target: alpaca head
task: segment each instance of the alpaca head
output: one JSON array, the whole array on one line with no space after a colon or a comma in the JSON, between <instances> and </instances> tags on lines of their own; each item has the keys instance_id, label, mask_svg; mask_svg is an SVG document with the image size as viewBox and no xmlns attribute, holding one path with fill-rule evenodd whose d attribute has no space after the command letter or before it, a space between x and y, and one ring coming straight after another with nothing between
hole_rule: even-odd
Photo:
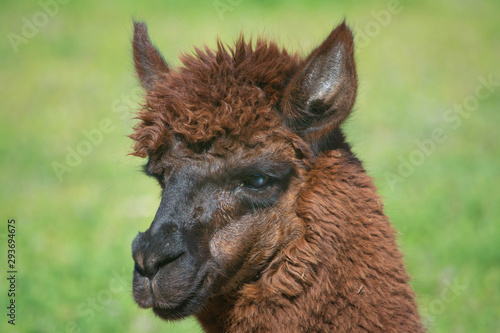
<instances>
[{"instance_id":1,"label":"alpaca head","mask_svg":"<svg viewBox=\"0 0 500 333\"><path fill-rule=\"evenodd\" d=\"M144 24L136 22L133 43L135 67L146 94L144 106L138 117L140 121L131 137L136 140L133 155L149 158L144 172L157 179L162 189L161 203L149 229L137 236L132 247L135 264L133 287L134 298L140 307L151 308L163 319L176 319L195 313L213 296L235 293L243 284L258 280L265 269L272 269L271 262L279 257L283 250L302 236L307 225L295 212L296 200L306 183L308 170L320 153L346 145L339 127L351 111L355 98L357 85L351 32L344 23L335 28L323 43L304 60L279 49L275 44L260 40L253 44L241 38L231 48L219 42L216 50L196 49L195 54L181 56L183 65L175 69L170 68L150 41Z\"/></svg>"}]
</instances>

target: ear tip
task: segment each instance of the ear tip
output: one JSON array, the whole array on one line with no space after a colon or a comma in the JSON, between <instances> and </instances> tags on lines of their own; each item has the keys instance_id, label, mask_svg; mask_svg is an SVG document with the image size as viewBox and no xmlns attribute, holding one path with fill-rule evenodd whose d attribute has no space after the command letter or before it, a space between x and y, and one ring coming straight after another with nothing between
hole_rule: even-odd
<instances>
[{"instance_id":1,"label":"ear tip","mask_svg":"<svg viewBox=\"0 0 500 333\"><path fill-rule=\"evenodd\" d=\"M134 36L148 35L147 34L147 25L143 22L134 20L133 22L134 32Z\"/></svg>"},{"instance_id":2,"label":"ear tip","mask_svg":"<svg viewBox=\"0 0 500 333\"><path fill-rule=\"evenodd\" d=\"M134 29L132 45L133 55L136 71L139 76L141 83L146 90L152 90L158 81L163 79L163 75L169 72L169 67L158 50L154 47L149 38L146 24L142 22L133 20Z\"/></svg>"},{"instance_id":3,"label":"ear tip","mask_svg":"<svg viewBox=\"0 0 500 333\"><path fill-rule=\"evenodd\" d=\"M146 28L146 24L144 22L140 21L133 20L133 24L134 28L138 29L145 28Z\"/></svg>"},{"instance_id":4,"label":"ear tip","mask_svg":"<svg viewBox=\"0 0 500 333\"><path fill-rule=\"evenodd\" d=\"M151 48L152 47L148 32L147 25L143 22L134 20L133 23L134 28L133 37L133 42L134 50L136 50L136 48L148 48L151 44Z\"/></svg>"},{"instance_id":5,"label":"ear tip","mask_svg":"<svg viewBox=\"0 0 500 333\"><path fill-rule=\"evenodd\" d=\"M334 28L326 40L328 44L334 44L341 43L346 49L349 53L353 51L354 45L354 39L353 34L351 30L347 24L345 19Z\"/></svg>"},{"instance_id":6,"label":"ear tip","mask_svg":"<svg viewBox=\"0 0 500 333\"><path fill-rule=\"evenodd\" d=\"M340 35L342 35L348 38L348 39L352 39L352 35L353 35L351 30L346 22L346 19L345 19L335 28L334 28L332 32L336 32Z\"/></svg>"},{"instance_id":7,"label":"ear tip","mask_svg":"<svg viewBox=\"0 0 500 333\"><path fill-rule=\"evenodd\" d=\"M338 25L344 27L348 29L349 29L348 22L347 24L347 19L345 16L344 18L340 24Z\"/></svg>"}]
</instances>

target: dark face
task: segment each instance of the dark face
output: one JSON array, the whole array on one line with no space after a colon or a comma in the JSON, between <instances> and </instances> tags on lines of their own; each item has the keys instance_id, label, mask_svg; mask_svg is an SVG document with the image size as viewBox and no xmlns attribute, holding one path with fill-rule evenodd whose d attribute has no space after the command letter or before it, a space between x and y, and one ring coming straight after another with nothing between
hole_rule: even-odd
<instances>
[{"instance_id":1,"label":"dark face","mask_svg":"<svg viewBox=\"0 0 500 333\"><path fill-rule=\"evenodd\" d=\"M137 117L141 120L131 137L136 141L133 155L150 158L144 171L157 179L163 190L160 206L149 229L137 236L131 247L135 263L133 289L134 298L141 308L152 307L155 313L164 319L175 319L196 313L211 297L232 294L245 284L257 280L266 269L277 269L269 263L285 260L286 252L305 231L305 222L295 215L297 198L306 181L308 169L317 155L345 144L338 127L349 114L355 99L357 86L352 35L344 23L340 25L304 61L280 49L276 44L259 41L254 47L241 39L230 51L220 44L217 51L197 51L197 55L182 57L183 66L176 70L171 69L150 41L144 24L135 23L133 47L136 71L146 92L144 108Z\"/></svg>"},{"instance_id":2,"label":"dark face","mask_svg":"<svg viewBox=\"0 0 500 333\"><path fill-rule=\"evenodd\" d=\"M142 308L152 307L155 313L165 319L174 319L193 314L211 296L234 291L240 284L254 280L284 244L302 233L302 225L293 212L293 202L300 184L301 164L295 157L295 151L291 145L271 138L250 149L234 141L230 150L224 148L216 141L200 153L194 151L178 136L169 145L169 149L150 156L149 161L145 168L146 173L156 178L163 189L160 206L149 229L137 236L132 246L135 263L133 290L135 300Z\"/></svg>"}]
</instances>

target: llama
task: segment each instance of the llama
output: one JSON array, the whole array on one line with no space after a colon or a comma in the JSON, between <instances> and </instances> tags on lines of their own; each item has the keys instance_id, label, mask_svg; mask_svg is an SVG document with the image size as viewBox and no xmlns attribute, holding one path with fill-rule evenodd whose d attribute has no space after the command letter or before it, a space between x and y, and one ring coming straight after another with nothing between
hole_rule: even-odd
<instances>
[{"instance_id":1,"label":"llama","mask_svg":"<svg viewBox=\"0 0 500 333\"><path fill-rule=\"evenodd\" d=\"M248 41L241 35L233 47L218 42L215 51L206 47L181 56L182 65L175 69L170 68L148 37L144 23L134 23L133 51L136 70L146 95L132 138L135 142L132 155L149 158L143 171L157 180L162 189L161 202L149 229L137 236L131 247L134 261L133 296L140 308L151 308L156 315L168 321L194 315L207 332L424 332L393 229L384 213L381 201L372 182L346 141L340 126L349 115L355 102L357 84L352 33L344 22L335 28L321 45L304 59L266 40Z\"/></svg>"}]
</instances>

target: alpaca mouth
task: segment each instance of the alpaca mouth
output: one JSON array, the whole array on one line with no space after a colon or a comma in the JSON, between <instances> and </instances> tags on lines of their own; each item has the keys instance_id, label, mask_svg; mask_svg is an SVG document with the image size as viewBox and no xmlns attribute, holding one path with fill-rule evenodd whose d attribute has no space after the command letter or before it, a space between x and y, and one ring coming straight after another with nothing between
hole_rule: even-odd
<instances>
[{"instance_id":1,"label":"alpaca mouth","mask_svg":"<svg viewBox=\"0 0 500 333\"><path fill-rule=\"evenodd\" d=\"M151 279L142 275L138 272L134 270L133 291L134 299L141 308L152 308L153 312L159 317L166 320L173 320L182 318L191 315L202 306L208 292L207 284L208 278L208 272L190 272L183 270L172 272L159 272L156 276ZM193 283L188 282L193 281Z\"/></svg>"},{"instance_id":2,"label":"alpaca mouth","mask_svg":"<svg viewBox=\"0 0 500 333\"><path fill-rule=\"evenodd\" d=\"M193 285L192 289L186 292L184 299L173 306L173 304L166 305L162 302L158 302L156 299L152 308L154 313L161 318L166 320L179 319L191 315L200 308L203 304L207 294L208 294L208 289L206 287L208 272L202 275L197 284Z\"/></svg>"},{"instance_id":3,"label":"alpaca mouth","mask_svg":"<svg viewBox=\"0 0 500 333\"><path fill-rule=\"evenodd\" d=\"M156 303L152 308L153 312L159 317L165 320L171 320L180 319L190 315L196 310L192 308L196 303L196 299L189 297L183 301L175 306L169 306L165 307L165 305L161 303Z\"/></svg>"}]
</instances>

